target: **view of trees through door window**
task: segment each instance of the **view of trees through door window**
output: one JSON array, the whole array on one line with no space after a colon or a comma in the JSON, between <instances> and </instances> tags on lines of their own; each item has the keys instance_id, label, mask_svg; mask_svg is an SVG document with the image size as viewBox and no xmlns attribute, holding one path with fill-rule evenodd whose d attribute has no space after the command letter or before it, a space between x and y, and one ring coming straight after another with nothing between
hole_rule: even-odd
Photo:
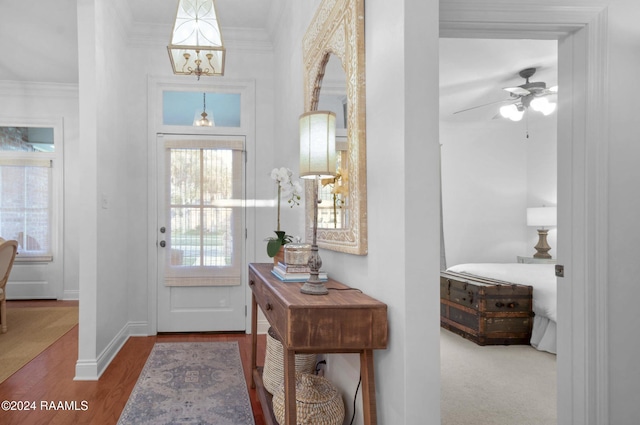
<instances>
[{"instance_id":1,"label":"view of trees through door window","mask_svg":"<svg viewBox=\"0 0 640 425\"><path fill-rule=\"evenodd\" d=\"M234 213L233 202L234 196L233 149L174 148L170 150L170 180L169 189L171 234L171 265L196 267L201 266L230 266L233 261L233 229Z\"/></svg>"}]
</instances>

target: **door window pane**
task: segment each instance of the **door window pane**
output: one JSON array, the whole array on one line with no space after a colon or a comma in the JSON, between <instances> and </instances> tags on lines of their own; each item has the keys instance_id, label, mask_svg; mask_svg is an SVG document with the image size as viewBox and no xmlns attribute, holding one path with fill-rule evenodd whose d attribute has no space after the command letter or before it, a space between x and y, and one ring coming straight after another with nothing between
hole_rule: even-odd
<instances>
[{"instance_id":1,"label":"door window pane","mask_svg":"<svg viewBox=\"0 0 640 425\"><path fill-rule=\"evenodd\" d=\"M195 146L180 146L180 141L177 145L167 146L166 155L168 170L166 199L168 199L167 211L170 219L167 231L169 249L167 267L165 271L165 283L170 286L183 286L234 285L240 284L242 261L242 191L243 159L242 150L232 148ZM191 145L190 141L184 141L183 145Z\"/></svg>"}]
</instances>

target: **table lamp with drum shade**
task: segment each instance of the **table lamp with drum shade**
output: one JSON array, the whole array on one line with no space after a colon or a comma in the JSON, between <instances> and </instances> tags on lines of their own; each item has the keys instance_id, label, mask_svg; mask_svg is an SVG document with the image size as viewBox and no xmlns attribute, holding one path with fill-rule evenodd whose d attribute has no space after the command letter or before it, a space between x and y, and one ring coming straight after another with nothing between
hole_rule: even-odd
<instances>
[{"instance_id":1,"label":"table lamp with drum shade","mask_svg":"<svg viewBox=\"0 0 640 425\"><path fill-rule=\"evenodd\" d=\"M318 203L318 183L319 179L335 177L336 173L335 126L336 114L329 111L313 111L302 114L299 119L300 139L300 177L306 179L313 179L313 205L313 233L311 250L309 262L310 276L300 289L301 293L313 295L323 295L329 293L326 287L319 277L319 273L322 263L318 252L317 237Z\"/></svg>"}]
</instances>

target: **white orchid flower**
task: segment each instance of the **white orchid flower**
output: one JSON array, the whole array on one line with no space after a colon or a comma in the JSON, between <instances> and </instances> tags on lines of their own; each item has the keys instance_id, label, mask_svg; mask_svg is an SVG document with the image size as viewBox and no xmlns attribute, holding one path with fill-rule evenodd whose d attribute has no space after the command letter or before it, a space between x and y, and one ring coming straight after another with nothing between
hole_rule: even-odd
<instances>
[{"instance_id":1,"label":"white orchid flower","mask_svg":"<svg viewBox=\"0 0 640 425\"><path fill-rule=\"evenodd\" d=\"M295 181L294 183L293 181L293 190L295 195L301 196L303 192L302 186L300 182L299 181Z\"/></svg>"}]
</instances>

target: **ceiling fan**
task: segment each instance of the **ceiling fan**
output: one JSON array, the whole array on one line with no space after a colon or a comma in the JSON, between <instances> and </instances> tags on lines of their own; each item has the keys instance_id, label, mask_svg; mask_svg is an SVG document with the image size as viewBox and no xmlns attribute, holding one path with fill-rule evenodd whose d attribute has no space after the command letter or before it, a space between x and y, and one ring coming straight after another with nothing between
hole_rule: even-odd
<instances>
[{"instance_id":1,"label":"ceiling fan","mask_svg":"<svg viewBox=\"0 0 640 425\"><path fill-rule=\"evenodd\" d=\"M493 118L503 117L511 119L513 121L520 121L525 113L526 109L530 108L547 116L556 110L556 103L551 102L545 97L557 93L558 86L547 88L545 82L530 82L529 79L536 73L536 68L526 68L519 72L520 77L525 79L525 83L518 86L504 88L511 96L507 99L476 106L458 111L453 113L455 114L499 103L509 103L500 108L500 113Z\"/></svg>"}]
</instances>

